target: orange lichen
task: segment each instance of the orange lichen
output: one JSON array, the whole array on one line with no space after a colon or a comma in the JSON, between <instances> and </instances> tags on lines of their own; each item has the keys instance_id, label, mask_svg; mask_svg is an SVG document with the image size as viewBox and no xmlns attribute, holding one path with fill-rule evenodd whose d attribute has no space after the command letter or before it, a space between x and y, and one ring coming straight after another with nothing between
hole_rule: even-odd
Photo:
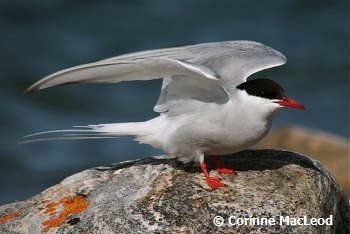
<instances>
[{"instance_id":1,"label":"orange lichen","mask_svg":"<svg viewBox=\"0 0 350 234\"><path fill-rule=\"evenodd\" d=\"M46 204L46 210L43 212L46 214L50 214L48 215L52 216L56 214L56 206L57 206L61 203L55 202L51 203L50 202L47 206Z\"/></svg>"},{"instance_id":2,"label":"orange lichen","mask_svg":"<svg viewBox=\"0 0 350 234\"><path fill-rule=\"evenodd\" d=\"M12 212L12 213L8 215L4 215L1 219L0 217L0 224L3 223L4 223L9 220L13 218L18 217L21 215L21 211L16 211Z\"/></svg>"},{"instance_id":3,"label":"orange lichen","mask_svg":"<svg viewBox=\"0 0 350 234\"><path fill-rule=\"evenodd\" d=\"M63 205L63 210L59 215L58 217L51 219L47 220L41 224L45 226L41 232L46 232L53 228L57 227L64 223L67 217L71 214L76 214L80 213L86 209L90 204L90 202L85 200L85 198L81 195L77 195L73 197L68 197L62 198L59 202L55 202L51 203L46 206L47 209L43 212L46 214L50 214L48 215L52 216L56 214L56 206L61 205Z\"/></svg>"}]
</instances>

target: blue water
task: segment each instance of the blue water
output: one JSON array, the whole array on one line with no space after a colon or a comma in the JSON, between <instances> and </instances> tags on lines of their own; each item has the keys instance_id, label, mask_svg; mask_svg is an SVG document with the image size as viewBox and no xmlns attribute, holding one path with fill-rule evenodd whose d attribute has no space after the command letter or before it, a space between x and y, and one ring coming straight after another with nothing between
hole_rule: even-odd
<instances>
[{"instance_id":1,"label":"blue water","mask_svg":"<svg viewBox=\"0 0 350 234\"><path fill-rule=\"evenodd\" d=\"M46 130L65 129L75 125L146 120L157 115L151 110L159 95L160 81L56 87L24 96L20 94L32 83L49 74L65 68L106 58L125 53L149 49L207 42L244 39L258 41L281 51L288 59L288 64L255 75L255 77L267 77L276 81L285 88L287 96L307 106L307 112L283 108L276 117L273 128L286 124L292 124L312 129L321 130L349 138L349 30L348 1L259 1L239 0L165 1L161 0L143 1L93 1L34 0L30 1L0 1L0 90L0 133L0 204L26 199L59 182L70 175L91 167L109 164L125 160L158 155L163 152L144 145L139 145L131 139L44 142L22 145L17 144L23 135Z\"/></svg>"}]
</instances>

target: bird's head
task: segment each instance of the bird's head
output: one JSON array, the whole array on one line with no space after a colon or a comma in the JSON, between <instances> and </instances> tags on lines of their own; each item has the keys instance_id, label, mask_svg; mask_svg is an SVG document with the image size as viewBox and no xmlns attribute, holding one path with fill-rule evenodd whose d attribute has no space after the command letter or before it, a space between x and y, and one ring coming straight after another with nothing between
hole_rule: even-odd
<instances>
[{"instance_id":1,"label":"bird's head","mask_svg":"<svg viewBox=\"0 0 350 234\"><path fill-rule=\"evenodd\" d=\"M256 80L251 80L243 83L237 86L237 89L246 91L247 95L251 97L257 97L261 99L262 103L272 104L276 109L280 107L287 107L305 110L307 109L304 106L297 102L285 96L283 88L275 82L271 80L267 79L254 79Z\"/></svg>"}]
</instances>

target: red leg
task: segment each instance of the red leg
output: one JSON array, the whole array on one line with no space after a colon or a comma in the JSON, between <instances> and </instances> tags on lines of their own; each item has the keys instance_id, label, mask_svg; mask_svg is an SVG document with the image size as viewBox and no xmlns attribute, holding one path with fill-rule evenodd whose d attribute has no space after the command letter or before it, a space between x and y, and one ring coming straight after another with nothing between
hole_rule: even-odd
<instances>
[{"instance_id":1,"label":"red leg","mask_svg":"<svg viewBox=\"0 0 350 234\"><path fill-rule=\"evenodd\" d=\"M200 166L202 170L205 175L208 185L214 190L219 187L223 187L224 185L225 184L221 183L221 179L219 178L211 178L208 173L206 169L206 165L203 160L200 164Z\"/></svg>"},{"instance_id":2,"label":"red leg","mask_svg":"<svg viewBox=\"0 0 350 234\"><path fill-rule=\"evenodd\" d=\"M218 159L218 156L212 156L215 162L217 171L219 172L217 173L224 174L233 174L234 172L234 168L232 167L223 167L220 163Z\"/></svg>"}]
</instances>

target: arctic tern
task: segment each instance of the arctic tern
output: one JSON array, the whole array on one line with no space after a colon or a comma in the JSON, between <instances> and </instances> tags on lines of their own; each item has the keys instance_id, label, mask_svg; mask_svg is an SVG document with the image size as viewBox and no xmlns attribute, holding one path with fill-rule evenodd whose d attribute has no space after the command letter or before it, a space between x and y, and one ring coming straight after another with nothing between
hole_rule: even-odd
<instances>
[{"instance_id":1,"label":"arctic tern","mask_svg":"<svg viewBox=\"0 0 350 234\"><path fill-rule=\"evenodd\" d=\"M90 125L73 129L43 132L30 135L25 137L34 137L42 134L65 133L59 137L48 137L29 140L29 142L53 139L67 139L112 138L128 136L134 136L138 142L162 149L185 163L192 161L198 162L206 178L208 185L213 189L224 186L220 178L209 177L204 160L205 155L213 156L218 172L231 174L235 171L230 167L223 167L220 163L217 156L231 154L246 149L261 140L269 131L274 114L282 107L288 107L306 110L304 106L286 97L283 88L272 80L266 79L258 79L246 81L247 77L259 71L284 64L287 60L281 53L265 45L251 41L225 41L227 42L208 43L171 48L136 52L66 69L50 75L40 80L27 89L25 93L54 86L68 84L95 83L114 83L123 81L146 80L164 78L159 99L154 108L160 115L153 119L143 122L118 123Z\"/></svg>"}]
</instances>

